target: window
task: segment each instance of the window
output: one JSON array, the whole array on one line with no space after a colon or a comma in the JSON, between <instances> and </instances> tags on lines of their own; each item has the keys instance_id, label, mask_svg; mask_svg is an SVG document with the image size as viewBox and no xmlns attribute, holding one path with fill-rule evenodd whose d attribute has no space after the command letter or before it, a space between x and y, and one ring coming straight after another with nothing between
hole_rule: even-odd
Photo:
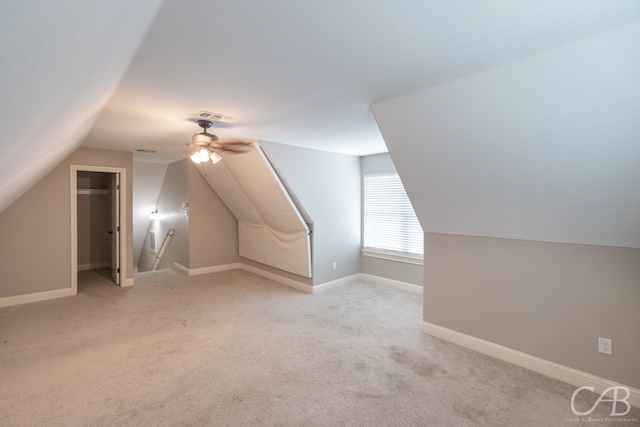
<instances>
[{"instance_id":1,"label":"window","mask_svg":"<svg viewBox=\"0 0 640 427\"><path fill-rule=\"evenodd\" d=\"M363 224L364 232L363 253L366 255L409 262L422 263L424 234L402 183L397 173L364 175L364 219Z\"/></svg>"}]
</instances>

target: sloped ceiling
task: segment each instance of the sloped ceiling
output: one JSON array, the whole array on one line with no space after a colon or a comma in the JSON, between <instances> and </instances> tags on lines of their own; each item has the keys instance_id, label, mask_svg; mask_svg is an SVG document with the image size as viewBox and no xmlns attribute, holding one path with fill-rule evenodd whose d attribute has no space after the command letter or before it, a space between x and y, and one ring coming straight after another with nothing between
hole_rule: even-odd
<instances>
[{"instance_id":1,"label":"sloped ceiling","mask_svg":"<svg viewBox=\"0 0 640 427\"><path fill-rule=\"evenodd\" d=\"M259 143L255 142L245 147L241 152L221 152L222 161L214 165L209 162L198 166L200 172L238 221L238 247L240 256L286 271L308 278L312 277L311 246L310 230L268 159Z\"/></svg>"},{"instance_id":2,"label":"sloped ceiling","mask_svg":"<svg viewBox=\"0 0 640 427\"><path fill-rule=\"evenodd\" d=\"M54 2L40 1L2 0L0 7L0 212L80 145L117 86L155 14L160 4L159 0L59 1Z\"/></svg>"},{"instance_id":3,"label":"sloped ceiling","mask_svg":"<svg viewBox=\"0 0 640 427\"><path fill-rule=\"evenodd\" d=\"M640 54L640 22L631 24L453 81L374 105L373 110L425 231L557 242L640 247Z\"/></svg>"},{"instance_id":4,"label":"sloped ceiling","mask_svg":"<svg viewBox=\"0 0 640 427\"><path fill-rule=\"evenodd\" d=\"M0 211L79 145L132 151L138 148L156 150L156 154L133 154L136 160L166 162L179 159L187 153L185 144L198 129L190 119L200 109L237 117L230 124L213 129L221 137L246 137L361 156L387 150L370 108L372 104L460 78L638 20L640 16L640 3L635 0L549 0L527 1L493 0L478 2L468 0L406 1L369 0L304 2L287 0L212 1L208 0L65 1L54 2L6 0L0 6L1 115L0 168Z\"/></svg>"}]
</instances>

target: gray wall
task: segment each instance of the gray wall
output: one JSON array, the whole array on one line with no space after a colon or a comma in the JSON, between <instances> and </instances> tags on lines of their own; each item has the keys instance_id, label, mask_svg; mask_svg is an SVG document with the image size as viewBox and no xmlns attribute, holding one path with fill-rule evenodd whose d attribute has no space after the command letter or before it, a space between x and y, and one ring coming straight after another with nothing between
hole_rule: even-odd
<instances>
[{"instance_id":1,"label":"gray wall","mask_svg":"<svg viewBox=\"0 0 640 427\"><path fill-rule=\"evenodd\" d=\"M175 233L160 263L158 268L171 268L175 262L189 269L210 267L239 262L238 251L237 221L209 185L200 175L197 169L190 160L186 159L168 165L156 205L158 209L158 219L150 221L149 231L155 230L158 250L168 230L174 229ZM149 270L156 256L150 249L149 233L148 231L140 255L138 268L140 272ZM187 211L182 207L185 202L188 206Z\"/></svg>"},{"instance_id":2,"label":"gray wall","mask_svg":"<svg viewBox=\"0 0 640 427\"><path fill-rule=\"evenodd\" d=\"M189 159L182 161L188 163L189 192L189 265L184 265L192 269L222 265L239 262L238 249L238 232L236 219L202 176L194 164Z\"/></svg>"},{"instance_id":3,"label":"gray wall","mask_svg":"<svg viewBox=\"0 0 640 427\"><path fill-rule=\"evenodd\" d=\"M361 269L363 273L390 279L419 286L423 286L423 266L407 263L361 255ZM395 173L397 172L390 155L386 153L374 155L366 156L361 157L361 166L362 176L368 174Z\"/></svg>"},{"instance_id":4,"label":"gray wall","mask_svg":"<svg viewBox=\"0 0 640 427\"><path fill-rule=\"evenodd\" d=\"M125 168L127 173L127 205L132 206L132 154L127 152L86 148L79 148L13 203L0 213L0 232L4 238L0 240L0 297L6 297L67 288L71 287L71 211L70 168L71 164ZM133 269L132 256L125 261L127 268L127 280L133 278ZM132 254L132 232L126 236L127 253ZM124 218L128 230L131 230L132 217L130 208Z\"/></svg>"},{"instance_id":5,"label":"gray wall","mask_svg":"<svg viewBox=\"0 0 640 427\"><path fill-rule=\"evenodd\" d=\"M156 209L156 205L158 197L168 165L159 163L143 162L134 160L133 165L133 255L134 268L138 268L139 259L145 239L146 239L150 223L150 215L152 211Z\"/></svg>"},{"instance_id":6,"label":"gray wall","mask_svg":"<svg viewBox=\"0 0 640 427\"><path fill-rule=\"evenodd\" d=\"M174 234L157 269L173 267L174 261L188 268L189 264L189 218L185 215L181 204L189 202L189 189L188 166L187 161L183 160L168 165L156 205L158 210L158 217L149 223L149 229L140 254L138 265L138 272L149 271L169 230L174 229ZM156 247L156 253L151 251L151 231L155 231Z\"/></svg>"},{"instance_id":7,"label":"gray wall","mask_svg":"<svg viewBox=\"0 0 640 427\"><path fill-rule=\"evenodd\" d=\"M466 77L372 106L373 111L426 235L424 282L425 321L635 387L640 387L640 348L638 343L640 287L640 241L640 153L638 115L640 108L640 57L636 54L640 36L640 23L635 23ZM597 352L597 337L613 338L613 357Z\"/></svg>"},{"instance_id":8,"label":"gray wall","mask_svg":"<svg viewBox=\"0 0 640 427\"><path fill-rule=\"evenodd\" d=\"M360 162L359 157L285 145L264 141L260 141L265 150L272 159L312 220L314 225L312 254L314 270L313 284L316 285L360 273L360 215L361 207ZM337 268L333 271L332 264L335 260Z\"/></svg>"},{"instance_id":9,"label":"gray wall","mask_svg":"<svg viewBox=\"0 0 640 427\"><path fill-rule=\"evenodd\" d=\"M424 307L424 321L432 323L633 387L640 388L640 338L640 309L640 249L557 243L426 233ZM612 338L614 355L604 355L597 351L597 337Z\"/></svg>"}]
</instances>

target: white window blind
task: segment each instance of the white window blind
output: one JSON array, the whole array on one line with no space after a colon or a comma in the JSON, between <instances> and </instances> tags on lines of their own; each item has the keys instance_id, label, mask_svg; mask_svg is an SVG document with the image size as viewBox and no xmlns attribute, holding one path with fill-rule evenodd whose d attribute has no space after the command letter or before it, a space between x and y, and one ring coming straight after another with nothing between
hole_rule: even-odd
<instances>
[{"instance_id":1,"label":"white window blind","mask_svg":"<svg viewBox=\"0 0 640 427\"><path fill-rule=\"evenodd\" d=\"M386 174L364 175L364 250L383 251L389 251L404 256L422 259L424 234L402 183L397 173Z\"/></svg>"}]
</instances>

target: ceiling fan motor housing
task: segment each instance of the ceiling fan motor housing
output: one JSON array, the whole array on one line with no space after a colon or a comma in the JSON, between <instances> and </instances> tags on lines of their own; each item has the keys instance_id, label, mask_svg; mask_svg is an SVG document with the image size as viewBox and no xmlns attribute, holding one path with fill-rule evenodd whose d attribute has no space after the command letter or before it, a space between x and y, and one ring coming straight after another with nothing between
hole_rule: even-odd
<instances>
[{"instance_id":1,"label":"ceiling fan motor housing","mask_svg":"<svg viewBox=\"0 0 640 427\"><path fill-rule=\"evenodd\" d=\"M198 133L193 135L192 138L192 143L198 145L204 145L208 144L212 142L218 141L218 137L216 135L210 134L206 132L201 132L203 133Z\"/></svg>"},{"instance_id":2,"label":"ceiling fan motor housing","mask_svg":"<svg viewBox=\"0 0 640 427\"><path fill-rule=\"evenodd\" d=\"M213 122L209 120L198 120L198 124L203 130L203 132L196 134L192 135L192 143L196 145L207 145L210 143L218 141L218 137L205 131L212 126Z\"/></svg>"}]
</instances>

